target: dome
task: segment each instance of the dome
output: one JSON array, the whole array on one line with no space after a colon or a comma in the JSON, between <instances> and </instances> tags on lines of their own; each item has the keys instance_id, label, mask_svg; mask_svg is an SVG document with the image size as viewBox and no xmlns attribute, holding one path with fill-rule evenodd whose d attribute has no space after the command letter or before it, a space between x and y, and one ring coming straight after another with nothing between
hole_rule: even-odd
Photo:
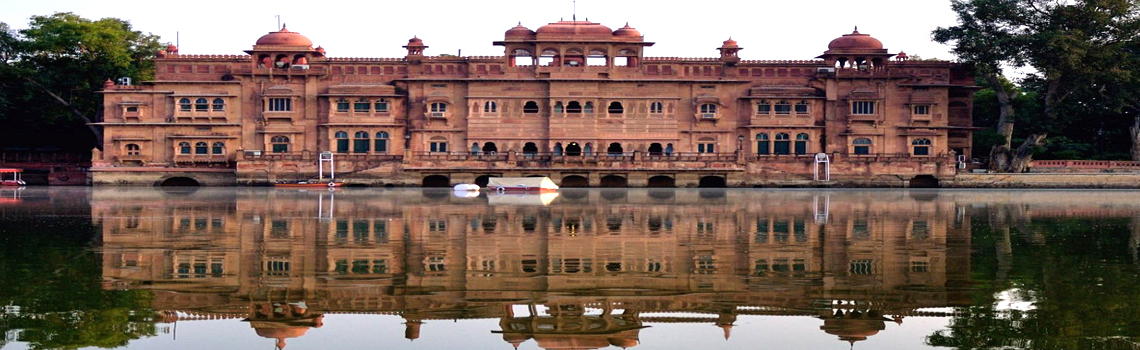
<instances>
[{"instance_id":1,"label":"dome","mask_svg":"<svg viewBox=\"0 0 1140 350\"><path fill-rule=\"evenodd\" d=\"M518 25L506 31L505 36L508 40L513 39L535 39L536 32L525 27L521 25L521 21Z\"/></svg>"},{"instance_id":2,"label":"dome","mask_svg":"<svg viewBox=\"0 0 1140 350\"><path fill-rule=\"evenodd\" d=\"M283 26L279 31L273 32L263 36L257 40L256 45L287 46L295 46L312 47L312 41L299 33L289 31Z\"/></svg>"},{"instance_id":3,"label":"dome","mask_svg":"<svg viewBox=\"0 0 1140 350\"><path fill-rule=\"evenodd\" d=\"M829 50L883 50L883 44L878 40L866 34L860 34L856 28L851 34L844 35L831 41L828 46Z\"/></svg>"},{"instance_id":4,"label":"dome","mask_svg":"<svg viewBox=\"0 0 1140 350\"><path fill-rule=\"evenodd\" d=\"M417 37L419 36L414 36L414 37L408 40L408 45L406 46L423 46L423 40L419 38Z\"/></svg>"},{"instance_id":5,"label":"dome","mask_svg":"<svg viewBox=\"0 0 1140 350\"><path fill-rule=\"evenodd\" d=\"M545 36L549 35L558 36L576 36L597 37L612 38L614 33L611 29L600 24L587 21L559 21L559 22L547 24L539 28L536 32L538 36Z\"/></svg>"},{"instance_id":6,"label":"dome","mask_svg":"<svg viewBox=\"0 0 1140 350\"><path fill-rule=\"evenodd\" d=\"M627 22L625 26L613 32L614 37L640 37L643 35L639 31L631 27Z\"/></svg>"},{"instance_id":7,"label":"dome","mask_svg":"<svg viewBox=\"0 0 1140 350\"><path fill-rule=\"evenodd\" d=\"M725 48L738 48L738 42L734 40L730 37L730 38L726 40L722 43L722 47Z\"/></svg>"}]
</instances>

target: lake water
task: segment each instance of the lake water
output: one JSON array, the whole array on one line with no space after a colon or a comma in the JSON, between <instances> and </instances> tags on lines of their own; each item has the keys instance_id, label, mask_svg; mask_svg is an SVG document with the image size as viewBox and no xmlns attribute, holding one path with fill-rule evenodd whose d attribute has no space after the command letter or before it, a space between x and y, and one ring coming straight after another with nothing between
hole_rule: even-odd
<instances>
[{"instance_id":1,"label":"lake water","mask_svg":"<svg viewBox=\"0 0 1140 350\"><path fill-rule=\"evenodd\" d=\"M140 349L587 349L920 349L937 347L1035 349L1134 349L1140 346L1140 191L1072 191L569 189L551 195L473 195L423 189L280 190L268 188L163 189L103 187L0 189L0 349L72 349L92 347Z\"/></svg>"}]
</instances>

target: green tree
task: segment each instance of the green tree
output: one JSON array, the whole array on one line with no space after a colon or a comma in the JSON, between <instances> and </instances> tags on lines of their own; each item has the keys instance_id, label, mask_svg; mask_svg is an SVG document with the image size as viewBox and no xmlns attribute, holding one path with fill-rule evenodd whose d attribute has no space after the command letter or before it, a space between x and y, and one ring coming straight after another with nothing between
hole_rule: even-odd
<instances>
[{"instance_id":1,"label":"green tree","mask_svg":"<svg viewBox=\"0 0 1140 350\"><path fill-rule=\"evenodd\" d=\"M14 33L9 29L0 34L0 75L5 81L0 88L8 97L6 101L0 101L1 114L10 125L28 126L29 128L9 128L21 133L57 125L78 126L87 130L86 145L101 148L101 130L91 123L100 121L103 100L97 92L105 80L121 77L130 77L139 81L153 78L154 63L152 59L161 46L156 36L133 30L129 22L112 18L89 20L72 13L57 13L47 16L32 16L28 28ZM45 134L35 135L41 139ZM0 29L8 29L4 24Z\"/></svg>"},{"instance_id":2,"label":"green tree","mask_svg":"<svg viewBox=\"0 0 1140 350\"><path fill-rule=\"evenodd\" d=\"M958 25L934 30L933 37L937 42L952 44L959 58L972 66L994 91L999 107L999 117L995 128L1004 141L991 150L991 169L1006 172L1024 172L1028 166L1035 149L1043 143L1050 130L1070 122L1075 115L1086 116L1090 114L1074 112L1088 104L1073 100L1084 92L1102 87L1117 79L1112 73L1121 67L1120 56L1128 41L1139 34L1136 0L952 0L952 8L960 18ZM1028 67L1034 69L1022 87L1031 87L1040 101L1040 112L1025 115L1033 130L1017 148L1013 148L1014 126L1018 118L1011 93L1002 82L1002 69L1007 67Z\"/></svg>"}]
</instances>

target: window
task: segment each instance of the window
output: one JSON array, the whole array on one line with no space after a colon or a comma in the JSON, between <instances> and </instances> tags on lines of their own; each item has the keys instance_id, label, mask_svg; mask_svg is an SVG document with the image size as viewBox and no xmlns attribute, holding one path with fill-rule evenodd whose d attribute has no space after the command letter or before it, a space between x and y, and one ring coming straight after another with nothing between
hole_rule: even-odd
<instances>
[{"instance_id":1,"label":"window","mask_svg":"<svg viewBox=\"0 0 1140 350\"><path fill-rule=\"evenodd\" d=\"M701 118L715 118L717 111L717 105L708 103L699 105L699 113Z\"/></svg>"},{"instance_id":2,"label":"window","mask_svg":"<svg viewBox=\"0 0 1140 350\"><path fill-rule=\"evenodd\" d=\"M756 136L757 145L756 149L756 153L760 155L765 155L770 154L770 144L769 135L766 133L758 133Z\"/></svg>"},{"instance_id":3,"label":"window","mask_svg":"<svg viewBox=\"0 0 1140 350\"><path fill-rule=\"evenodd\" d=\"M855 101L851 103L851 114L856 115L871 115L875 114L875 102L871 101Z\"/></svg>"},{"instance_id":4,"label":"window","mask_svg":"<svg viewBox=\"0 0 1140 350\"><path fill-rule=\"evenodd\" d=\"M913 106L913 114L916 115L929 115L930 113L930 106L928 105L917 105Z\"/></svg>"},{"instance_id":5,"label":"window","mask_svg":"<svg viewBox=\"0 0 1140 350\"><path fill-rule=\"evenodd\" d=\"M375 112L380 113L387 113L389 110L389 103L387 99L380 98L382 99L379 99L374 102L374 106Z\"/></svg>"},{"instance_id":6,"label":"window","mask_svg":"<svg viewBox=\"0 0 1140 350\"><path fill-rule=\"evenodd\" d=\"M790 135L786 133L779 133L775 135L774 153L778 155L785 155L790 154Z\"/></svg>"},{"instance_id":7,"label":"window","mask_svg":"<svg viewBox=\"0 0 1140 350\"><path fill-rule=\"evenodd\" d=\"M809 111L809 104L805 101L799 101L795 106L795 113L798 114L807 114Z\"/></svg>"},{"instance_id":8,"label":"window","mask_svg":"<svg viewBox=\"0 0 1140 350\"><path fill-rule=\"evenodd\" d=\"M566 109L566 113L582 113L582 105L577 101L571 101L567 104Z\"/></svg>"},{"instance_id":9,"label":"window","mask_svg":"<svg viewBox=\"0 0 1140 350\"><path fill-rule=\"evenodd\" d=\"M564 109L562 102L556 102L554 106L553 107L553 113L558 114L563 113ZM525 113L525 109L524 107L524 111Z\"/></svg>"},{"instance_id":10,"label":"window","mask_svg":"<svg viewBox=\"0 0 1140 350\"><path fill-rule=\"evenodd\" d=\"M125 112L129 114L136 114L139 112L139 108L136 106L130 106L125 108Z\"/></svg>"},{"instance_id":11,"label":"window","mask_svg":"<svg viewBox=\"0 0 1140 350\"><path fill-rule=\"evenodd\" d=\"M212 145L212 154L219 155L223 154L225 146L223 142L214 142Z\"/></svg>"},{"instance_id":12,"label":"window","mask_svg":"<svg viewBox=\"0 0 1140 350\"><path fill-rule=\"evenodd\" d=\"M769 114L771 111L771 105L769 101L760 101L757 105L757 113L760 114Z\"/></svg>"},{"instance_id":13,"label":"window","mask_svg":"<svg viewBox=\"0 0 1140 350\"><path fill-rule=\"evenodd\" d=\"M859 155L866 155L870 154L870 150L872 145L872 141L867 138L858 138L852 141L854 148L854 154Z\"/></svg>"},{"instance_id":14,"label":"window","mask_svg":"<svg viewBox=\"0 0 1140 350\"><path fill-rule=\"evenodd\" d=\"M594 113L594 104L591 102L586 102L584 108L584 113Z\"/></svg>"},{"instance_id":15,"label":"window","mask_svg":"<svg viewBox=\"0 0 1140 350\"><path fill-rule=\"evenodd\" d=\"M374 151L377 153L387 153L387 144L389 136L388 132L381 131L376 133L375 142L375 147Z\"/></svg>"},{"instance_id":16,"label":"window","mask_svg":"<svg viewBox=\"0 0 1140 350\"><path fill-rule=\"evenodd\" d=\"M807 133L800 133L796 135L795 150L795 154L807 154L807 145L810 138Z\"/></svg>"},{"instance_id":17,"label":"window","mask_svg":"<svg viewBox=\"0 0 1140 350\"><path fill-rule=\"evenodd\" d=\"M336 101L336 108L337 112L348 112L350 105L349 101L345 99L341 98Z\"/></svg>"},{"instance_id":18,"label":"window","mask_svg":"<svg viewBox=\"0 0 1140 350\"><path fill-rule=\"evenodd\" d=\"M715 140L711 138L703 138L698 141L697 148L699 153L715 153Z\"/></svg>"},{"instance_id":19,"label":"window","mask_svg":"<svg viewBox=\"0 0 1140 350\"><path fill-rule=\"evenodd\" d=\"M523 111L525 113L531 114L535 113L539 113L539 108L536 102L534 101L528 101L524 104ZM561 111L557 111L555 112L559 112Z\"/></svg>"},{"instance_id":20,"label":"window","mask_svg":"<svg viewBox=\"0 0 1140 350\"><path fill-rule=\"evenodd\" d=\"M267 111L292 111L292 98L269 98L267 101Z\"/></svg>"},{"instance_id":21,"label":"window","mask_svg":"<svg viewBox=\"0 0 1140 350\"><path fill-rule=\"evenodd\" d=\"M183 98L178 101L179 106L179 110L183 112L190 112L192 107L191 108L191 103L190 99L186 98Z\"/></svg>"},{"instance_id":22,"label":"window","mask_svg":"<svg viewBox=\"0 0 1140 350\"><path fill-rule=\"evenodd\" d=\"M336 139L336 153L348 153L349 143L348 136L347 132L343 131L339 131L334 134L334 138Z\"/></svg>"},{"instance_id":23,"label":"window","mask_svg":"<svg viewBox=\"0 0 1140 350\"><path fill-rule=\"evenodd\" d=\"M609 104L607 109L607 113L612 114L622 114L624 113L624 109L622 103L617 101L614 101Z\"/></svg>"},{"instance_id":24,"label":"window","mask_svg":"<svg viewBox=\"0 0 1140 350\"><path fill-rule=\"evenodd\" d=\"M285 136L275 136L270 139L272 153L289 153L289 145L290 139Z\"/></svg>"},{"instance_id":25,"label":"window","mask_svg":"<svg viewBox=\"0 0 1140 350\"><path fill-rule=\"evenodd\" d=\"M194 153L197 154L207 154L208 150L208 144L205 142L196 142L195 145Z\"/></svg>"},{"instance_id":26,"label":"window","mask_svg":"<svg viewBox=\"0 0 1140 350\"><path fill-rule=\"evenodd\" d=\"M776 114L790 114L791 112L791 104L787 101L780 101L775 104L775 110Z\"/></svg>"},{"instance_id":27,"label":"window","mask_svg":"<svg viewBox=\"0 0 1140 350\"><path fill-rule=\"evenodd\" d=\"M368 113L370 106L370 102L365 99L358 99L353 105L354 112L359 113Z\"/></svg>"},{"instance_id":28,"label":"window","mask_svg":"<svg viewBox=\"0 0 1140 350\"><path fill-rule=\"evenodd\" d=\"M136 156L141 155L141 148L139 145L135 144L127 144L125 148L126 148L126 154L130 156Z\"/></svg>"},{"instance_id":29,"label":"window","mask_svg":"<svg viewBox=\"0 0 1140 350\"><path fill-rule=\"evenodd\" d=\"M929 226L927 221L914 221L912 224L912 229L911 238L918 240L924 240L930 238L930 233Z\"/></svg>"},{"instance_id":30,"label":"window","mask_svg":"<svg viewBox=\"0 0 1140 350\"><path fill-rule=\"evenodd\" d=\"M179 154L190 154L191 152L191 144L188 142L181 142L178 144L179 150Z\"/></svg>"},{"instance_id":31,"label":"window","mask_svg":"<svg viewBox=\"0 0 1140 350\"><path fill-rule=\"evenodd\" d=\"M918 156L925 156L930 155L930 148L932 143L930 139L924 138L912 140L913 155Z\"/></svg>"},{"instance_id":32,"label":"window","mask_svg":"<svg viewBox=\"0 0 1140 350\"><path fill-rule=\"evenodd\" d=\"M446 139L439 137L431 139L429 147L430 152L447 152L447 143Z\"/></svg>"},{"instance_id":33,"label":"window","mask_svg":"<svg viewBox=\"0 0 1140 350\"><path fill-rule=\"evenodd\" d=\"M447 110L447 104L440 102L435 102L430 104L430 117L440 118L444 118Z\"/></svg>"},{"instance_id":34,"label":"window","mask_svg":"<svg viewBox=\"0 0 1140 350\"><path fill-rule=\"evenodd\" d=\"M224 111L225 109L225 101L221 98L215 98L212 102L212 109L216 111Z\"/></svg>"},{"instance_id":35,"label":"window","mask_svg":"<svg viewBox=\"0 0 1140 350\"><path fill-rule=\"evenodd\" d=\"M370 145L369 133L364 131L359 131L354 134L353 143L353 153L368 153Z\"/></svg>"},{"instance_id":36,"label":"window","mask_svg":"<svg viewBox=\"0 0 1140 350\"><path fill-rule=\"evenodd\" d=\"M497 103L494 101L489 101L484 103L484 113L497 113Z\"/></svg>"},{"instance_id":37,"label":"window","mask_svg":"<svg viewBox=\"0 0 1140 350\"><path fill-rule=\"evenodd\" d=\"M661 102L652 102L649 109L651 114L662 114L664 109L663 108L663 103Z\"/></svg>"}]
</instances>

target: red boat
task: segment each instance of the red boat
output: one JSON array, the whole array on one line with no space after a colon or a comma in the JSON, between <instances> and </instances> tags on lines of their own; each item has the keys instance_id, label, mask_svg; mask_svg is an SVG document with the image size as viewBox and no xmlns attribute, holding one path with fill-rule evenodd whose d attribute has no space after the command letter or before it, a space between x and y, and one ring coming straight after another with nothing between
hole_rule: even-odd
<instances>
[{"instance_id":1,"label":"red boat","mask_svg":"<svg viewBox=\"0 0 1140 350\"><path fill-rule=\"evenodd\" d=\"M343 186L345 184L342 182L297 182L295 183L280 183L274 184L275 187L292 188L334 188Z\"/></svg>"},{"instance_id":2,"label":"red boat","mask_svg":"<svg viewBox=\"0 0 1140 350\"><path fill-rule=\"evenodd\" d=\"M25 186L26 182L22 181L20 176L24 169L8 168L0 168L0 186ZM11 174L11 177L8 175Z\"/></svg>"}]
</instances>

